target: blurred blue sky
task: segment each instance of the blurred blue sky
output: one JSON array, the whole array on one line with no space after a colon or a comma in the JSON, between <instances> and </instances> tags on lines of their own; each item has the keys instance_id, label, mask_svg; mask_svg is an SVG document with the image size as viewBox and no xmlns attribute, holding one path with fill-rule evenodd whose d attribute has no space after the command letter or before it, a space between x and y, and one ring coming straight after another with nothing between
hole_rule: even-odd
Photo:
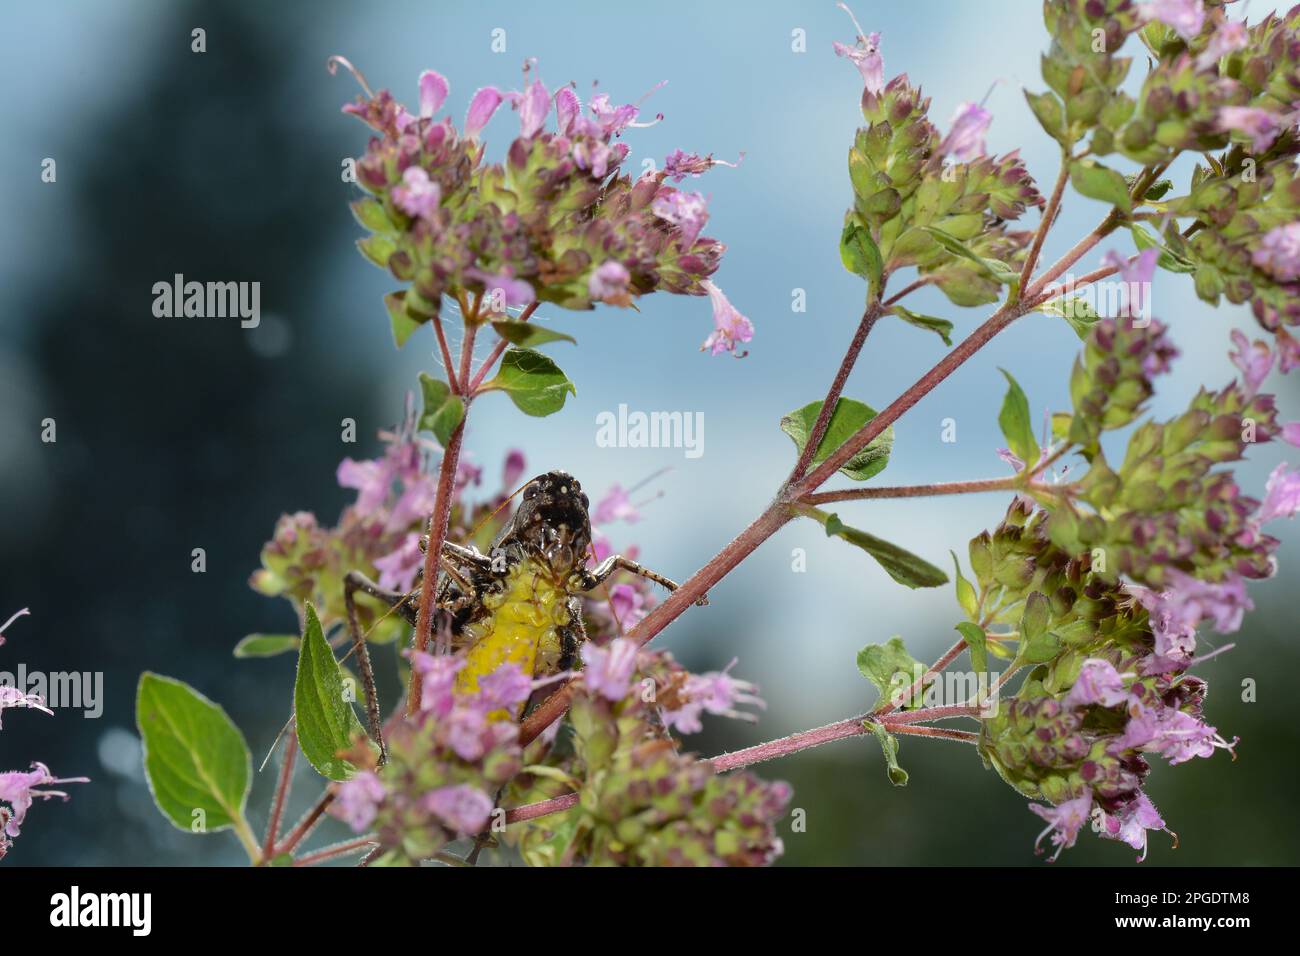
<instances>
[{"instance_id":1,"label":"blurred blue sky","mask_svg":"<svg viewBox=\"0 0 1300 956\"><path fill-rule=\"evenodd\" d=\"M783 413L822 397L860 315L864 285L840 265L837 236L850 193L844 160L860 116L861 79L850 64L831 55L832 40L853 41L853 25L834 3L707 3L666 1L655 4L476 2L247 5L246 18L295 19L294 46L283 50L282 123L307 140L336 144L341 127L358 155L367 131L338 108L358 92L350 77L325 73L326 55L345 54L379 87L413 102L419 70L434 67L452 81L448 110L459 121L476 87L518 85L523 58L535 57L550 88L574 80L585 99L593 79L618 102L635 100L664 79L644 109L666 115L662 124L627 132L630 169L679 147L744 161L739 169L719 168L689 185L711 195L709 233L730 247L716 281L757 327L748 358L709 357L696 350L712 326L707 299L655 295L636 312L540 310L537 318L577 337L580 345L550 347L579 390L559 416L526 420L500 395L474 406L466 447L494 477L505 449L521 446L536 470L563 466L597 492L672 468L640 497L663 491L637 526L612 528L615 545L636 541L647 564L677 579L688 577L760 511L792 464L792 446L777 424ZM97 111L129 109L162 50L188 41L203 15L164 13L157 2L12 4L0 42L0 121L6 132L0 156L0 288L6 289L0 316L0 468L21 479L18 499L3 502L3 521L34 522L59 503L42 497L39 462L10 449L59 387L29 361L20 279L79 241L72 189L43 194L14 185L36 175L42 156L58 156L60 183L76 181L79 159L115 144L83 142L82 124ZM904 590L868 559L806 523L780 532L711 594L712 607L692 612L667 631L664 642L693 668L721 667L739 653L739 674L760 682L771 707L752 739L766 738L859 712L872 697L853 663L858 647L900 633L918 658L949 644L956 610L949 593ZM1024 105L1021 88L1042 89L1037 61L1047 42L1036 2L858 1L855 12L866 28L881 31L887 76L906 71L933 99L932 116L944 127L960 101L989 97L991 152L1019 148L1044 190L1056 174L1056 151ZM897 427L892 462L876 483L900 484L1004 475L996 417L1004 386L999 365L1015 372L1038 414L1067 405L1067 374L1080 344L1063 321L1031 315L1002 335L912 410ZM394 421L420 370L437 370L433 333L423 329L401 353L394 353L380 297L395 283L356 254L358 227L337 230L335 258L315 275L242 277L295 289L295 298L269 326L278 338L265 362L309 362L340 353L374 386L373 404ZM1254 326L1243 309L1211 309L1195 298L1189 280L1160 273L1152 303L1183 353L1153 406L1158 415L1179 411L1199 384L1221 385L1233 372L1226 357L1229 328ZM1000 495L841 506L842 519L907 546L941 565L973 535L997 522L1006 503ZM881 408L945 353L936 336L884 320L871 337L845 394ZM704 412L704 455L694 460L673 449L603 449L596 446L596 415L624 403L638 410ZM1044 256L1058 255L1102 216L1102 205L1070 195ZM913 297L913 308L952 318L963 335L983 317L926 290ZM339 179L340 153L322 149L312 167L265 169L266 177ZM1247 490L1261 490L1266 473L1293 448L1264 448L1241 472ZM503 109L485 135L496 156L513 135L515 117ZM201 115L194 122L219 125L234 142L242 135L239 115ZM1287 421L1300 416L1294 384L1276 382ZM1281 527L1283 564L1299 559L1296 528ZM1288 587L1285 576L1252 587L1256 597ZM791 572L793 548L807 549L807 574ZM958 442L940 442L941 421L956 419ZM505 29L507 52L491 52L492 30ZM807 312L790 311L795 289L806 290ZM806 31L807 52L791 51L794 30ZM231 642L258 625L232 621ZM284 500L286 512L319 504ZM338 182L340 206L355 189ZM1254 2L1252 20L1271 5Z\"/></svg>"}]
</instances>

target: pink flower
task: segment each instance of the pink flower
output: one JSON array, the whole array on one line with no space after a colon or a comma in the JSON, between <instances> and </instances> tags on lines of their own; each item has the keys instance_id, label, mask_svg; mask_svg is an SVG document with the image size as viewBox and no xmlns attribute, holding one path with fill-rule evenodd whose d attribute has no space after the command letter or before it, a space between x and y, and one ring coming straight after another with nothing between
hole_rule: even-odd
<instances>
[{"instance_id":1,"label":"pink flower","mask_svg":"<svg viewBox=\"0 0 1300 956\"><path fill-rule=\"evenodd\" d=\"M881 36L877 31L866 35L846 4L841 2L836 4L849 15L857 32L855 45L851 47L837 41L833 42L833 48L836 55L850 60L859 71L863 79L865 90L874 95L880 94L884 88L883 71L883 59L879 51Z\"/></svg>"},{"instance_id":2,"label":"pink flower","mask_svg":"<svg viewBox=\"0 0 1300 956\"><path fill-rule=\"evenodd\" d=\"M1101 260L1102 266L1118 268L1120 280L1124 285L1125 303L1122 317L1150 318L1150 290L1159 255L1159 249L1152 248L1141 251L1132 260L1113 250L1108 252Z\"/></svg>"},{"instance_id":3,"label":"pink flower","mask_svg":"<svg viewBox=\"0 0 1300 956\"><path fill-rule=\"evenodd\" d=\"M505 98L497 88L489 86L479 89L474 95L468 108L464 128L464 135L470 139L475 139L490 120Z\"/></svg>"},{"instance_id":4,"label":"pink flower","mask_svg":"<svg viewBox=\"0 0 1300 956\"><path fill-rule=\"evenodd\" d=\"M508 492L513 490L518 484L526 466L526 460L523 452L518 449L510 449L507 453L503 467L502 488Z\"/></svg>"},{"instance_id":5,"label":"pink flower","mask_svg":"<svg viewBox=\"0 0 1300 956\"><path fill-rule=\"evenodd\" d=\"M431 181L426 171L418 166L409 166L403 174L401 185L394 188L392 194L395 205L408 215L432 222L441 202L441 188L436 182Z\"/></svg>"},{"instance_id":6,"label":"pink flower","mask_svg":"<svg viewBox=\"0 0 1300 956\"><path fill-rule=\"evenodd\" d=\"M628 494L619 484L614 484L596 504L591 513L591 519L594 524L602 526L618 521L624 521L630 524L636 523L642 516L632 503Z\"/></svg>"},{"instance_id":7,"label":"pink flower","mask_svg":"<svg viewBox=\"0 0 1300 956\"><path fill-rule=\"evenodd\" d=\"M1300 279L1300 222L1293 222L1273 228L1265 234L1251 256L1253 264L1280 282L1289 283ZM1284 351L1283 360L1283 371L1287 371L1295 362L1296 355L1288 356ZM1279 333L1279 347L1281 347L1281 333Z\"/></svg>"},{"instance_id":8,"label":"pink flower","mask_svg":"<svg viewBox=\"0 0 1300 956\"><path fill-rule=\"evenodd\" d=\"M634 641L624 638L614 638L606 647L599 647L589 642L582 645L581 654L585 666L582 672L584 683L590 692L602 696L611 701L618 701L626 697L630 689L630 680L636 666L638 646Z\"/></svg>"},{"instance_id":9,"label":"pink flower","mask_svg":"<svg viewBox=\"0 0 1300 956\"><path fill-rule=\"evenodd\" d=\"M1223 57L1245 47L1249 39L1245 22L1225 20L1218 25L1202 53L1196 59L1196 69L1203 70L1214 65Z\"/></svg>"},{"instance_id":10,"label":"pink flower","mask_svg":"<svg viewBox=\"0 0 1300 956\"><path fill-rule=\"evenodd\" d=\"M735 309L720 289L707 279L702 284L711 299L715 328L701 346L701 351L709 351L713 356L725 351L730 351L734 353L738 344L752 340L754 330L751 321Z\"/></svg>"},{"instance_id":11,"label":"pink flower","mask_svg":"<svg viewBox=\"0 0 1300 956\"><path fill-rule=\"evenodd\" d=\"M1104 707L1112 707L1125 701L1129 696L1122 677L1110 663L1104 660L1093 658L1085 661L1073 686L1063 701L1065 708L1075 708L1099 704Z\"/></svg>"},{"instance_id":12,"label":"pink flower","mask_svg":"<svg viewBox=\"0 0 1300 956\"><path fill-rule=\"evenodd\" d=\"M1244 334L1238 330L1233 330L1230 336L1237 350L1229 353L1230 360L1242 371L1242 386L1246 397L1251 398L1257 393L1262 383L1271 371L1276 357L1265 342L1257 341L1252 345Z\"/></svg>"},{"instance_id":13,"label":"pink flower","mask_svg":"<svg viewBox=\"0 0 1300 956\"><path fill-rule=\"evenodd\" d=\"M1190 40L1200 33L1204 23L1205 13L1201 0L1151 0L1140 8L1146 19L1157 19L1174 30L1183 40Z\"/></svg>"},{"instance_id":14,"label":"pink flower","mask_svg":"<svg viewBox=\"0 0 1300 956\"><path fill-rule=\"evenodd\" d=\"M534 137L542 131L549 110L550 98L544 85L538 80L528 85L522 94L514 94L514 101L520 117L520 137L526 139Z\"/></svg>"},{"instance_id":15,"label":"pink flower","mask_svg":"<svg viewBox=\"0 0 1300 956\"><path fill-rule=\"evenodd\" d=\"M524 306L532 303L536 299L536 294L531 284L525 280L515 279L508 270L497 274L490 274L477 269L468 269L466 275L483 283L488 296L495 298L499 295L502 307Z\"/></svg>"},{"instance_id":16,"label":"pink flower","mask_svg":"<svg viewBox=\"0 0 1300 956\"><path fill-rule=\"evenodd\" d=\"M337 467L336 480L341 487L357 489L358 493L354 508L359 515L370 516L383 507L391 490L394 474L391 462L387 459L357 461L347 457Z\"/></svg>"},{"instance_id":17,"label":"pink flower","mask_svg":"<svg viewBox=\"0 0 1300 956\"><path fill-rule=\"evenodd\" d=\"M466 665L462 658L445 655L435 655L420 651L408 651L408 655L413 669L421 675L423 681L420 708L423 713L438 717L446 716L456 705L454 690L456 673Z\"/></svg>"},{"instance_id":18,"label":"pink flower","mask_svg":"<svg viewBox=\"0 0 1300 956\"><path fill-rule=\"evenodd\" d=\"M939 151L942 155L951 155L963 162L970 162L984 155L986 150L985 137L992 120L992 114L976 103L967 102L960 105L953 117L951 129L940 144Z\"/></svg>"},{"instance_id":19,"label":"pink flower","mask_svg":"<svg viewBox=\"0 0 1300 956\"><path fill-rule=\"evenodd\" d=\"M485 792L467 784L451 785L429 791L423 798L424 807L456 831L463 834L476 834L483 830L493 810L493 801Z\"/></svg>"},{"instance_id":20,"label":"pink flower","mask_svg":"<svg viewBox=\"0 0 1300 956\"><path fill-rule=\"evenodd\" d=\"M1115 738L1110 746L1112 754L1128 749L1159 753L1173 765L1188 761L1196 757L1209 757L1216 748L1232 749L1230 745L1210 726L1200 718L1168 706L1149 707L1135 703L1130 706L1130 717L1123 734Z\"/></svg>"},{"instance_id":21,"label":"pink flower","mask_svg":"<svg viewBox=\"0 0 1300 956\"><path fill-rule=\"evenodd\" d=\"M622 263L614 259L607 260L593 272L588 281L588 291L593 300L614 301L627 299L630 274Z\"/></svg>"},{"instance_id":22,"label":"pink flower","mask_svg":"<svg viewBox=\"0 0 1300 956\"><path fill-rule=\"evenodd\" d=\"M388 554L374 560L374 565L380 572L378 583L380 587L405 593L412 589L415 579L423 564L423 553L420 549L419 542L421 535L417 532L411 532L406 535L398 548Z\"/></svg>"},{"instance_id":23,"label":"pink flower","mask_svg":"<svg viewBox=\"0 0 1300 956\"><path fill-rule=\"evenodd\" d=\"M453 708L440 727L445 734L447 744L461 759L472 762L480 759L489 747L489 742L485 740L488 729L487 712L475 706L458 706Z\"/></svg>"},{"instance_id":24,"label":"pink flower","mask_svg":"<svg viewBox=\"0 0 1300 956\"><path fill-rule=\"evenodd\" d=\"M379 807L386 796L386 788L373 771L359 771L350 779L338 785L335 798L330 808L330 814L346 823L357 833L368 829L377 816Z\"/></svg>"},{"instance_id":25,"label":"pink flower","mask_svg":"<svg viewBox=\"0 0 1300 956\"><path fill-rule=\"evenodd\" d=\"M1282 463L1272 471L1267 481L1265 498L1253 520L1257 524L1280 518L1292 518L1300 508L1300 471L1288 471L1287 463Z\"/></svg>"},{"instance_id":26,"label":"pink flower","mask_svg":"<svg viewBox=\"0 0 1300 956\"><path fill-rule=\"evenodd\" d=\"M702 729L701 712L737 719L754 720L754 715L738 711L739 706L751 705L763 708L766 704L755 692L759 689L751 683L730 676L730 670L738 662L734 657L723 671L689 675L678 694L683 706L673 710L663 709L660 714L666 726L684 734L698 732Z\"/></svg>"},{"instance_id":27,"label":"pink flower","mask_svg":"<svg viewBox=\"0 0 1300 956\"><path fill-rule=\"evenodd\" d=\"M1109 814L1100 808L1096 810L1097 818L1093 825L1100 836L1107 839L1120 840L1141 851L1137 861L1142 862L1145 858L1148 844L1147 831L1151 829L1165 829L1165 824L1159 813L1144 792L1138 791L1134 799L1115 814Z\"/></svg>"},{"instance_id":28,"label":"pink flower","mask_svg":"<svg viewBox=\"0 0 1300 956\"><path fill-rule=\"evenodd\" d=\"M440 74L432 70L426 70L419 76L419 94L420 118L432 118L441 107L445 101L449 92L449 85L447 80Z\"/></svg>"},{"instance_id":29,"label":"pink flower","mask_svg":"<svg viewBox=\"0 0 1300 956\"><path fill-rule=\"evenodd\" d=\"M1295 367L1300 366L1300 341L1293 337L1282 328L1277 328L1275 332L1275 343L1279 356L1279 368L1285 374Z\"/></svg>"},{"instance_id":30,"label":"pink flower","mask_svg":"<svg viewBox=\"0 0 1300 956\"><path fill-rule=\"evenodd\" d=\"M1058 848L1050 858L1053 862L1063 850L1073 846L1082 827L1089 820L1092 802L1091 791L1086 791L1082 796L1064 802L1057 806L1045 806L1038 804L1029 804L1029 809L1048 823L1035 842L1035 852L1042 852L1039 848L1042 839L1050 833L1052 844Z\"/></svg>"},{"instance_id":31,"label":"pink flower","mask_svg":"<svg viewBox=\"0 0 1300 956\"><path fill-rule=\"evenodd\" d=\"M601 132L606 137L616 135L633 123L639 112L638 107L632 104L627 104L616 107L610 106L610 99L608 94L603 93L594 96L590 104L590 109Z\"/></svg>"},{"instance_id":32,"label":"pink flower","mask_svg":"<svg viewBox=\"0 0 1300 956\"><path fill-rule=\"evenodd\" d=\"M740 164L715 159L712 155L705 156L695 153L687 153L680 149L676 149L666 157L664 165L664 173L666 178L679 182L683 180L688 176L697 177L715 165L722 165L734 168Z\"/></svg>"},{"instance_id":33,"label":"pink flower","mask_svg":"<svg viewBox=\"0 0 1300 956\"><path fill-rule=\"evenodd\" d=\"M1282 436L1283 440L1292 445L1300 447L1300 421L1284 424L1282 431Z\"/></svg>"},{"instance_id":34,"label":"pink flower","mask_svg":"<svg viewBox=\"0 0 1300 956\"><path fill-rule=\"evenodd\" d=\"M511 663L502 665L490 673L480 677L478 682L479 692L477 703L483 710L488 712L500 709L511 711L528 699L533 689L533 681L518 665Z\"/></svg>"},{"instance_id":35,"label":"pink flower","mask_svg":"<svg viewBox=\"0 0 1300 956\"><path fill-rule=\"evenodd\" d=\"M47 799L58 797L67 800L69 795L61 791L36 789L56 784L89 782L89 778L55 778L44 763L33 762L31 772L13 771L0 773L0 803L8 803L11 809L3 831L8 837L17 837L28 810L36 798Z\"/></svg>"},{"instance_id":36,"label":"pink flower","mask_svg":"<svg viewBox=\"0 0 1300 956\"><path fill-rule=\"evenodd\" d=\"M607 608L610 618L619 626L624 629L634 626L645 616L645 598L633 585L621 583L610 588Z\"/></svg>"},{"instance_id":37,"label":"pink flower","mask_svg":"<svg viewBox=\"0 0 1300 956\"><path fill-rule=\"evenodd\" d=\"M1250 137L1252 150L1258 154L1267 151L1283 128L1280 121L1276 115L1266 110L1253 107L1225 106L1220 109L1217 118L1220 129L1225 132L1234 131L1243 133Z\"/></svg>"},{"instance_id":38,"label":"pink flower","mask_svg":"<svg viewBox=\"0 0 1300 956\"><path fill-rule=\"evenodd\" d=\"M3 717L3 710L8 708L19 709L36 709L52 716L53 712L45 704L44 699L38 694L30 694L22 692L18 688L0 684L0 717Z\"/></svg>"},{"instance_id":39,"label":"pink flower","mask_svg":"<svg viewBox=\"0 0 1300 956\"><path fill-rule=\"evenodd\" d=\"M566 136L572 135L576 132L581 115L581 100L571 87L566 86L557 91L555 98L555 103L557 115L557 127L562 134Z\"/></svg>"},{"instance_id":40,"label":"pink flower","mask_svg":"<svg viewBox=\"0 0 1300 956\"><path fill-rule=\"evenodd\" d=\"M678 228L680 232L679 247L683 252L689 251L708 219L707 199L699 193L688 193L670 188L666 188L660 191L651 206L653 213Z\"/></svg>"}]
</instances>

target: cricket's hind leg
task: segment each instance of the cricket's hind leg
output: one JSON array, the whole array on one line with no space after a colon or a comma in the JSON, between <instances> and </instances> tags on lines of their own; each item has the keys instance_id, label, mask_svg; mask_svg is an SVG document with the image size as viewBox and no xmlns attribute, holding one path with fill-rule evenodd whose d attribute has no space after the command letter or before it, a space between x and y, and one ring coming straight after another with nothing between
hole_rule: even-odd
<instances>
[{"instance_id":1,"label":"cricket's hind leg","mask_svg":"<svg viewBox=\"0 0 1300 956\"><path fill-rule=\"evenodd\" d=\"M589 571L584 572L584 591L590 590L603 583L618 570L623 570L645 578L664 587L670 591L676 590L679 586L676 582L621 555L616 554L610 556ZM698 606L708 605L707 595L703 595L694 603Z\"/></svg>"},{"instance_id":2,"label":"cricket's hind leg","mask_svg":"<svg viewBox=\"0 0 1300 956\"><path fill-rule=\"evenodd\" d=\"M412 595L394 591L380 587L360 572L355 570L347 573L344 579L344 597L348 625L366 698L367 723L369 735L380 749L380 765L386 762L387 752L382 733L382 719L366 636L361 630L357 616L356 592L360 591L385 603L413 626L416 621L416 611L409 600Z\"/></svg>"}]
</instances>

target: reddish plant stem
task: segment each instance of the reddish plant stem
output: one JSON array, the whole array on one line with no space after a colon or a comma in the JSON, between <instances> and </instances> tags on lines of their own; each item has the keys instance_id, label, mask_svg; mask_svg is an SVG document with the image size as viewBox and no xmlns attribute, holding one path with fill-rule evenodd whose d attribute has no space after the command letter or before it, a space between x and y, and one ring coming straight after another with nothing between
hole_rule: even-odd
<instances>
[{"instance_id":1,"label":"reddish plant stem","mask_svg":"<svg viewBox=\"0 0 1300 956\"><path fill-rule=\"evenodd\" d=\"M506 823L511 824L526 821L569 809L578 804L580 795L576 792L508 810L506 816Z\"/></svg>"},{"instance_id":2,"label":"reddish plant stem","mask_svg":"<svg viewBox=\"0 0 1300 956\"><path fill-rule=\"evenodd\" d=\"M809 494L799 499L802 503L814 505L853 500L905 498L952 495L1013 490L1018 487L1019 476L1013 475L1007 477L923 485L859 488Z\"/></svg>"},{"instance_id":3,"label":"reddish plant stem","mask_svg":"<svg viewBox=\"0 0 1300 956\"><path fill-rule=\"evenodd\" d=\"M273 800L264 843L263 856L264 861L269 861L273 853L278 836L284 807L291 789L291 780L297 752L297 739L295 731L291 730L286 734L285 746L280 772Z\"/></svg>"},{"instance_id":4,"label":"reddish plant stem","mask_svg":"<svg viewBox=\"0 0 1300 956\"><path fill-rule=\"evenodd\" d=\"M979 734L971 731L965 731L948 728L902 724L884 723L883 725L888 732L897 735L921 736L958 741L973 744L977 744L979 740Z\"/></svg>"},{"instance_id":5,"label":"reddish plant stem","mask_svg":"<svg viewBox=\"0 0 1300 956\"><path fill-rule=\"evenodd\" d=\"M1034 235L1031 246L1026 256L1019 282L1022 289L1026 287L1039 256L1044 242L1058 212L1069 174L1068 154L1063 151L1061 168L1051 195L1043 211L1039 226Z\"/></svg>"},{"instance_id":6,"label":"reddish plant stem","mask_svg":"<svg viewBox=\"0 0 1300 956\"><path fill-rule=\"evenodd\" d=\"M862 348L882 309L879 301L873 301L864 312L848 349L822 403L817 419L788 481L797 481L805 474L825 434L834 411L849 376L860 354Z\"/></svg>"},{"instance_id":7,"label":"reddish plant stem","mask_svg":"<svg viewBox=\"0 0 1300 956\"><path fill-rule=\"evenodd\" d=\"M461 394L461 389L455 373L455 368L442 324L441 316L435 316L433 321L446 373L448 377L448 383L452 394Z\"/></svg>"},{"instance_id":8,"label":"reddish plant stem","mask_svg":"<svg viewBox=\"0 0 1300 956\"><path fill-rule=\"evenodd\" d=\"M496 363L509 345L508 341L502 337L496 344L470 382L466 391L470 395L474 394L488 372ZM535 301L524 309L516 321L527 322L540 304Z\"/></svg>"},{"instance_id":9,"label":"reddish plant stem","mask_svg":"<svg viewBox=\"0 0 1300 956\"><path fill-rule=\"evenodd\" d=\"M362 850L375 844L376 838L372 835L335 844L306 855L294 861L293 866L302 867L313 865L333 858Z\"/></svg>"},{"instance_id":10,"label":"reddish plant stem","mask_svg":"<svg viewBox=\"0 0 1300 956\"><path fill-rule=\"evenodd\" d=\"M314 806L305 814L281 843L274 849L273 856L278 856L287 853L291 853L317 826L325 812L332 803L335 797L335 791L331 786L322 795Z\"/></svg>"},{"instance_id":11,"label":"reddish plant stem","mask_svg":"<svg viewBox=\"0 0 1300 956\"><path fill-rule=\"evenodd\" d=\"M979 708L972 705L952 705L938 706L894 713L890 714L887 721L882 721L891 725L898 724L912 724L955 717L976 717L979 713Z\"/></svg>"},{"instance_id":12,"label":"reddish plant stem","mask_svg":"<svg viewBox=\"0 0 1300 956\"><path fill-rule=\"evenodd\" d=\"M895 294L884 301L881 305L886 308L895 304L913 292L930 284L934 281L932 277L924 277L914 281Z\"/></svg>"}]
</instances>

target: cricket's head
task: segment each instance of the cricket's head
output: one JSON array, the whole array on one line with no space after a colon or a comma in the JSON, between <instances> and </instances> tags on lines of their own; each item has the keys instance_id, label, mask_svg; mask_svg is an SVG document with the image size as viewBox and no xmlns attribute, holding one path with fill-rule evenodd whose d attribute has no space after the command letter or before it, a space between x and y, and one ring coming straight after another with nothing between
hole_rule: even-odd
<instances>
[{"instance_id":1,"label":"cricket's head","mask_svg":"<svg viewBox=\"0 0 1300 956\"><path fill-rule=\"evenodd\" d=\"M520 502L511 523L510 533L528 548L544 558L551 567L563 573L582 565L589 553L592 535L588 510L590 501L577 480L566 472L556 470L534 477L523 489Z\"/></svg>"}]
</instances>

